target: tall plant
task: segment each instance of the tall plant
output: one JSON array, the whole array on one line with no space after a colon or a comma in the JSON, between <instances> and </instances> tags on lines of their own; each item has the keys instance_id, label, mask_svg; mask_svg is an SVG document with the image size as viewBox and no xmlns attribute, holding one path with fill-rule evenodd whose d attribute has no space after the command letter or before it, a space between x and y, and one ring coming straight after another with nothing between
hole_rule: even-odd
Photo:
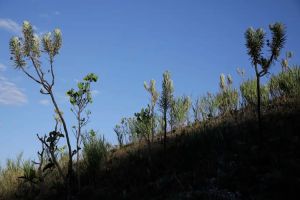
<instances>
[{"instance_id":1,"label":"tall plant","mask_svg":"<svg viewBox=\"0 0 300 200\"><path fill-rule=\"evenodd\" d=\"M221 74L220 77L220 81L219 85L220 87L220 91L217 95L217 100L220 113L221 114L225 114L237 109L238 101L238 92L236 89L232 88L233 81L230 75L226 75L226 81L225 78L224 74Z\"/></svg>"},{"instance_id":2,"label":"tall plant","mask_svg":"<svg viewBox=\"0 0 300 200\"><path fill-rule=\"evenodd\" d=\"M258 123L260 133L261 131L261 105L260 82L260 78L267 74L272 64L278 59L280 52L284 45L286 40L286 36L285 29L284 25L280 23L270 24L269 28L272 34L272 38L271 42L267 39L267 46L269 47L271 54L267 57L263 56L263 52L262 51L265 44L265 32L260 28L255 30L251 27L246 30L245 35L247 52L250 57L255 70L257 86L257 105Z\"/></svg>"},{"instance_id":3,"label":"tall plant","mask_svg":"<svg viewBox=\"0 0 300 200\"><path fill-rule=\"evenodd\" d=\"M135 112L136 122L135 127L137 135L146 140L148 145L148 148L150 151L151 147L151 141L150 136L151 138L152 124L152 117L150 111L150 107L149 105L146 109L142 108L140 112L136 113Z\"/></svg>"},{"instance_id":4,"label":"tall plant","mask_svg":"<svg viewBox=\"0 0 300 200\"><path fill-rule=\"evenodd\" d=\"M164 127L164 152L166 149L166 143L167 125L167 114L171 106L171 104L173 97L173 92L174 90L173 85L173 81L171 80L171 76L169 72L167 71L163 73L163 74L162 90L159 102L160 109L163 115Z\"/></svg>"},{"instance_id":5,"label":"tall plant","mask_svg":"<svg viewBox=\"0 0 300 200\"><path fill-rule=\"evenodd\" d=\"M151 97L151 104L150 108L151 112L151 140L153 143L155 131L155 110L154 112L155 106L159 97L159 93L156 91L155 84L156 83L155 80L152 79L149 84L149 86L145 81L144 84L144 88L150 93Z\"/></svg>"},{"instance_id":6,"label":"tall plant","mask_svg":"<svg viewBox=\"0 0 300 200\"><path fill-rule=\"evenodd\" d=\"M78 88L77 90L71 89L67 92L68 97L69 95L69 100L72 106L71 110L75 116L77 121L77 125L73 126L76 140L76 149L74 153L78 154L77 155L77 177L78 191L80 191L80 167L79 162L80 156L79 152L81 148L82 136L82 128L87 125L91 113L88 109L87 111L86 108L92 101L91 83L93 82L97 82L98 78L95 74L91 73L84 77L84 78L82 82L78 82L77 86Z\"/></svg>"},{"instance_id":7,"label":"tall plant","mask_svg":"<svg viewBox=\"0 0 300 200\"><path fill-rule=\"evenodd\" d=\"M24 21L22 29L22 37L12 37L9 43L11 55L11 58L14 62L16 69L20 70L28 77L35 82L41 86L40 92L45 95L49 95L52 102L54 106L55 110L60 111L59 107L56 100L53 92L53 88L55 83L54 62L54 58L59 54L59 51L62 45L62 35L60 29L55 29L53 33L49 33L45 34L41 39L34 32L32 25L28 21ZM66 141L68 149L68 168L67 175L61 174L61 175L65 180L67 186L68 194L70 191L71 179L73 162L72 161L72 149L66 122L61 112L58 112L59 118L63 126L64 134ZM49 67L47 70L42 64L42 55L48 58L49 63ZM28 65L31 64L32 66L31 71Z\"/></svg>"}]
</instances>

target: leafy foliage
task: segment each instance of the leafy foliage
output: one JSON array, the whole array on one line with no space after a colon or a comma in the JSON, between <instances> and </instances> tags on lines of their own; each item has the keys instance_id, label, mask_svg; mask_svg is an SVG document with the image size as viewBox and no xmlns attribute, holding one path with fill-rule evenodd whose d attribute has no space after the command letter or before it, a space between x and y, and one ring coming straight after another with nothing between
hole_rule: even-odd
<instances>
[{"instance_id":1,"label":"leafy foliage","mask_svg":"<svg viewBox=\"0 0 300 200\"><path fill-rule=\"evenodd\" d=\"M269 85L270 90L270 94L272 98L285 97L295 98L300 96L300 68L297 66L282 72L277 75L273 75L270 80Z\"/></svg>"},{"instance_id":2,"label":"leafy foliage","mask_svg":"<svg viewBox=\"0 0 300 200\"><path fill-rule=\"evenodd\" d=\"M208 91L206 95L199 98L197 102L196 108L193 109L197 109L201 114L202 118L202 120L206 120L216 116L218 111L218 103L216 98L215 95L214 95L210 93Z\"/></svg>"},{"instance_id":3,"label":"leafy foliage","mask_svg":"<svg viewBox=\"0 0 300 200\"><path fill-rule=\"evenodd\" d=\"M81 109L82 110L89 104L87 103L92 103L91 82L97 82L98 78L95 74L91 73L84 77L83 82L78 82L77 86L78 88L78 90L76 92L73 88L67 92L67 94L69 97L70 103L74 106L75 106L77 110Z\"/></svg>"},{"instance_id":4,"label":"leafy foliage","mask_svg":"<svg viewBox=\"0 0 300 200\"><path fill-rule=\"evenodd\" d=\"M159 93L156 91L155 84L156 83L155 80L151 79L149 86L145 81L144 84L144 88L150 93L151 97L151 104L150 108L151 114L151 127L152 141L154 140L155 128L156 127L155 120L155 113L154 109L159 97Z\"/></svg>"},{"instance_id":5,"label":"leafy foliage","mask_svg":"<svg viewBox=\"0 0 300 200\"><path fill-rule=\"evenodd\" d=\"M171 105L171 110L170 115L173 115L169 118L173 119L173 121L169 123L173 123L174 128L179 128L184 126L187 121L189 112L191 105L191 101L189 97L187 96L183 96L174 99Z\"/></svg>"},{"instance_id":6,"label":"leafy foliage","mask_svg":"<svg viewBox=\"0 0 300 200\"><path fill-rule=\"evenodd\" d=\"M147 139L145 140L149 142L150 142L151 130L152 126L151 128L152 117L150 113L150 109L148 105L148 108L142 108L140 112L134 114L136 118L136 122L135 127L136 132L139 137Z\"/></svg>"},{"instance_id":7,"label":"leafy foliage","mask_svg":"<svg viewBox=\"0 0 300 200\"><path fill-rule=\"evenodd\" d=\"M94 130L90 130L88 134L86 134L83 138L83 160L86 167L87 172L89 173L89 177L91 181L95 181L95 177L105 161L106 161L108 153L108 144L105 139L104 136L99 138Z\"/></svg>"},{"instance_id":8,"label":"leafy foliage","mask_svg":"<svg viewBox=\"0 0 300 200\"><path fill-rule=\"evenodd\" d=\"M166 150L166 143L167 125L167 114L171 106L173 98L174 87L173 86L173 81L171 80L171 76L169 72L167 71L163 73L162 90L159 102L159 106L161 110L163 116L164 124L164 147Z\"/></svg>"},{"instance_id":9,"label":"leafy foliage","mask_svg":"<svg viewBox=\"0 0 300 200\"><path fill-rule=\"evenodd\" d=\"M173 81L171 80L171 76L169 71L167 71L163 73L162 91L160 96L159 103L160 108L163 113L167 113L167 112L170 107L172 102L174 89L173 85Z\"/></svg>"},{"instance_id":10,"label":"leafy foliage","mask_svg":"<svg viewBox=\"0 0 300 200\"><path fill-rule=\"evenodd\" d=\"M244 106L251 105L249 106L253 106L257 105L257 96L256 87L257 87L255 78L251 80L248 80L244 82L240 85L240 90L243 103ZM261 85L260 87L262 104L266 104L268 102L269 98L269 90L267 85Z\"/></svg>"},{"instance_id":11,"label":"leafy foliage","mask_svg":"<svg viewBox=\"0 0 300 200\"><path fill-rule=\"evenodd\" d=\"M237 109L238 105L238 101L239 95L238 97L238 92L236 89L232 88L232 83L233 83L232 79L230 75L227 75L226 80L227 78L227 82L225 82L225 76L222 74L221 73L220 80L220 92L217 94L216 99L217 103L218 101L218 106L220 114L225 114Z\"/></svg>"}]
</instances>

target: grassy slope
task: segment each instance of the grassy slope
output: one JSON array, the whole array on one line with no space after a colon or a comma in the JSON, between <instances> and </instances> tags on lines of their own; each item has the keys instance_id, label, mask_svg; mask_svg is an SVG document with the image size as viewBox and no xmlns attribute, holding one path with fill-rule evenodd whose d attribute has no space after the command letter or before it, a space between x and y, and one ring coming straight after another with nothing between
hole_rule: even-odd
<instances>
[{"instance_id":1,"label":"grassy slope","mask_svg":"<svg viewBox=\"0 0 300 200\"><path fill-rule=\"evenodd\" d=\"M167 151L165 155L162 146L159 142L153 144L151 154L148 153L147 148L128 147L115 152L104 170L100 173L94 186L85 186L82 191L81 199L124 199L300 199L300 133L300 108L299 102L270 107L263 118L263 142L260 144L255 118L245 118L245 112L240 112L235 118L217 119L208 124L190 128L185 128L177 135L169 138Z\"/></svg>"}]
</instances>

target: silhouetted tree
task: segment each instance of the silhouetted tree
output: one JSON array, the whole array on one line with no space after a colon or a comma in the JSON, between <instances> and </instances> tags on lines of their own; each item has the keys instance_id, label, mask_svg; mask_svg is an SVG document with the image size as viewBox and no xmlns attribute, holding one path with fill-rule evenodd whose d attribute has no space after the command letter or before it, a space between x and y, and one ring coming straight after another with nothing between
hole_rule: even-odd
<instances>
[{"instance_id":1,"label":"silhouetted tree","mask_svg":"<svg viewBox=\"0 0 300 200\"><path fill-rule=\"evenodd\" d=\"M23 37L15 37L11 38L9 45L11 54L12 55L11 59L14 61L16 69L20 70L25 73L28 77L40 85L42 89L41 88L40 92L45 95L49 95L54 106L56 111L60 111L60 110L55 98L53 91L53 87L55 83L54 65L54 57L59 54L60 49L62 44L62 37L60 29L55 29L52 34L50 33L45 34L41 39L34 32L32 25L28 21L24 21L22 29ZM64 118L61 112L58 112L59 117L63 126L64 134L66 139L68 150L68 171L66 176L61 173L60 174L64 179L66 183L68 194L70 193L70 189L72 169L72 150L70 140L66 123ZM49 69L45 70L42 66L41 57L42 53L44 53L48 56L49 64ZM53 139L59 134L53 132L52 137L48 136ZM27 66L30 62L33 66L32 71ZM48 81L47 77L50 77ZM39 44L42 42L42 45Z\"/></svg>"},{"instance_id":2,"label":"silhouetted tree","mask_svg":"<svg viewBox=\"0 0 300 200\"><path fill-rule=\"evenodd\" d=\"M73 126L74 131L76 140L76 150L72 152L74 153L72 154L77 154L77 178L78 190L80 193L80 167L79 162L80 156L79 152L81 148L82 134L82 129L89 121L89 117L91 113L89 110L85 110L88 104L92 103L92 99L91 84L93 82L97 82L98 78L95 74L91 73L84 77L84 78L82 82L78 82L77 87L78 87L77 91L73 89L73 88L66 92L69 97L69 100L73 107L71 110L75 116L77 121L77 126ZM82 112L86 111L85 114Z\"/></svg>"},{"instance_id":3,"label":"silhouetted tree","mask_svg":"<svg viewBox=\"0 0 300 200\"><path fill-rule=\"evenodd\" d=\"M136 118L135 128L137 135L146 140L148 146L149 152L151 148L151 139L150 139L152 128L152 117L150 111L150 107L148 104L148 107L144 109L143 107L140 112L134 114Z\"/></svg>"},{"instance_id":4,"label":"silhouetted tree","mask_svg":"<svg viewBox=\"0 0 300 200\"><path fill-rule=\"evenodd\" d=\"M115 125L114 132L116 133L118 142L119 143L119 147L123 147L125 138L127 134L127 125L126 118L122 118L120 124L119 126L119 124Z\"/></svg>"},{"instance_id":5,"label":"silhouetted tree","mask_svg":"<svg viewBox=\"0 0 300 200\"><path fill-rule=\"evenodd\" d=\"M173 98L173 92L174 90L173 85L173 81L171 80L170 73L167 71L163 73L163 75L162 90L160 98L159 103L160 108L163 115L164 125L164 152L166 149L166 142L167 124L167 113L171 106L171 102Z\"/></svg>"},{"instance_id":6,"label":"silhouetted tree","mask_svg":"<svg viewBox=\"0 0 300 200\"><path fill-rule=\"evenodd\" d=\"M269 25L272 35L272 41L267 40L267 45L270 49L271 55L268 57L264 57L262 50L265 44L265 32L260 28L255 30L252 27L247 29L245 33L246 45L248 52L248 54L251 58L252 64L254 67L256 76L257 88L257 106L258 122L260 134L261 136L261 107L260 82L260 78L268 73L271 65L276 61L279 56L280 52L283 47L286 40L285 28L283 24L279 23ZM258 66L262 67L260 70Z\"/></svg>"}]
</instances>

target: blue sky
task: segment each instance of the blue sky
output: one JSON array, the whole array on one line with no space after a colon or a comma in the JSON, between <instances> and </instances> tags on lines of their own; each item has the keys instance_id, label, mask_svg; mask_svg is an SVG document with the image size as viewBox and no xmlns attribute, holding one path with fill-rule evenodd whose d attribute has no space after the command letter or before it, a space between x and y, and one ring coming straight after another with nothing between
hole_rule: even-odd
<instances>
[{"instance_id":1,"label":"blue sky","mask_svg":"<svg viewBox=\"0 0 300 200\"><path fill-rule=\"evenodd\" d=\"M296 0L254 0L250 1L238 0L219 1L215 0L134 0L62 1L54 0L50 1L36 0L18 1L14 0L0 1L0 135L0 163L4 163L6 158L15 157L17 153L23 151L26 158L36 158L35 154L40 145L35 137L37 133L43 134L49 132L53 127L53 108L49 101L49 97L39 94L39 86L24 76L21 72L14 69L10 57L8 43L11 36L20 34L20 26L24 20L29 20L36 28L38 34L46 33L58 27L62 30L63 38L63 44L60 54L56 57L55 64L56 77L55 94L61 107L65 114L69 128L75 123L65 93L69 89L76 86L76 82L89 72L95 72L100 78L99 82L94 85L95 92L93 105L88 108L92 111L91 122L87 128L92 128L105 135L108 141L115 143L116 139L113 130L114 125L119 122L121 117L129 117L146 105L150 99L143 87L143 82L152 79L156 79L159 92L163 71L169 70L174 81L175 89L175 95L191 95L194 99L208 91L216 92L218 88L219 75L223 73L232 75L236 85L241 81L236 72L237 67L245 68L247 77L254 76L245 47L244 31L250 26L268 29L268 25L277 21L284 23L287 28L287 40L286 47L283 52L289 50L294 52L294 56L290 63L300 64L300 48L299 44L300 26L300 2ZM281 66L277 64L272 68L272 72L277 72Z\"/></svg>"}]
</instances>

